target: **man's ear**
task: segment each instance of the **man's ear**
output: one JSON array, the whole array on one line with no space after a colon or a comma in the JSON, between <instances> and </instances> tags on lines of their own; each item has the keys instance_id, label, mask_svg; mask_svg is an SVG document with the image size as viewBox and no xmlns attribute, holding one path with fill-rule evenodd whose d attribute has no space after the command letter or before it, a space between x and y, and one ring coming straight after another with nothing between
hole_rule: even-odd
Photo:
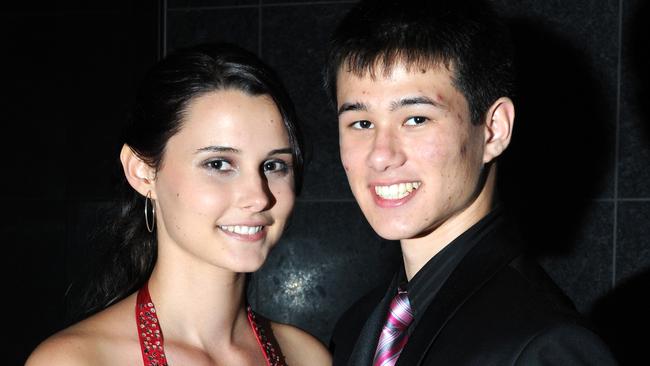
<instances>
[{"instance_id":1,"label":"man's ear","mask_svg":"<svg viewBox=\"0 0 650 366\"><path fill-rule=\"evenodd\" d=\"M156 200L155 187L155 169L140 159L128 145L124 144L120 153L120 158L125 176L130 185L139 193L144 196L146 196L148 192L151 192L151 198Z\"/></svg>"},{"instance_id":2,"label":"man's ear","mask_svg":"<svg viewBox=\"0 0 650 366\"><path fill-rule=\"evenodd\" d=\"M514 105L511 99L506 97L501 97L491 105L488 111L484 125L485 131L485 146L483 160L484 164L492 161L501 154L508 146L510 142L514 123L515 113Z\"/></svg>"}]
</instances>

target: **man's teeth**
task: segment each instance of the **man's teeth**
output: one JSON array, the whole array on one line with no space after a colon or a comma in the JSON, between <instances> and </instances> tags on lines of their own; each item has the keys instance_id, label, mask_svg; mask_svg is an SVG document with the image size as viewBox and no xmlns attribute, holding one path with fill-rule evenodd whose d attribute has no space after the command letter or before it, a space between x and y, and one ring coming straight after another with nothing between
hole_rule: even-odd
<instances>
[{"instance_id":1,"label":"man's teeth","mask_svg":"<svg viewBox=\"0 0 650 366\"><path fill-rule=\"evenodd\" d=\"M219 226L222 230L235 233L242 235L252 235L262 230L263 226L243 226L239 225L231 226L233 225L229 225L225 226Z\"/></svg>"},{"instance_id":2,"label":"man's teeth","mask_svg":"<svg viewBox=\"0 0 650 366\"><path fill-rule=\"evenodd\" d=\"M418 188L422 184L419 182L410 182L408 183L403 183L395 184L387 186L375 186L375 191L377 195L384 199L400 199L405 197Z\"/></svg>"}]
</instances>

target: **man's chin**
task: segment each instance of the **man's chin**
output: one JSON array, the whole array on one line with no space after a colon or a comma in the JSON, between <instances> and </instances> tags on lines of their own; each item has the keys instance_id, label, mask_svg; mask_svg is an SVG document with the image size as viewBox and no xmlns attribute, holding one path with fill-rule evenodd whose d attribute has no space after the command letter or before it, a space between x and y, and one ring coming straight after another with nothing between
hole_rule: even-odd
<instances>
[{"instance_id":1,"label":"man's chin","mask_svg":"<svg viewBox=\"0 0 650 366\"><path fill-rule=\"evenodd\" d=\"M384 222L370 225L377 234L384 239L389 240L397 240L395 241L421 238L427 236L436 229L440 225L425 227L419 227L406 225L396 226L394 221L391 223Z\"/></svg>"},{"instance_id":2,"label":"man's chin","mask_svg":"<svg viewBox=\"0 0 650 366\"><path fill-rule=\"evenodd\" d=\"M412 228L411 230L404 228L391 228L384 225L381 227L376 227L371 225L377 234L384 239L397 241L405 239L409 239L413 237L418 234L414 234Z\"/></svg>"}]
</instances>

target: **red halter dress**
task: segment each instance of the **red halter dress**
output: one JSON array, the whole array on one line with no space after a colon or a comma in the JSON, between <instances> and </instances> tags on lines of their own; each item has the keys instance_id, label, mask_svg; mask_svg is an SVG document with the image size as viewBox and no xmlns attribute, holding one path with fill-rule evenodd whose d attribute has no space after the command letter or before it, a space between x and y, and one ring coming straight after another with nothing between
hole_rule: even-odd
<instances>
[{"instance_id":1,"label":"red halter dress","mask_svg":"<svg viewBox=\"0 0 650 366\"><path fill-rule=\"evenodd\" d=\"M147 283L145 283L138 293L135 311L136 320L143 362L145 366L169 366L164 351L164 345L163 334L159 324L154 305L150 297ZM250 306L247 306L247 314L249 323L262 352L265 357L267 366L286 366L284 359L278 344L274 337L268 320L255 314L252 310Z\"/></svg>"}]
</instances>

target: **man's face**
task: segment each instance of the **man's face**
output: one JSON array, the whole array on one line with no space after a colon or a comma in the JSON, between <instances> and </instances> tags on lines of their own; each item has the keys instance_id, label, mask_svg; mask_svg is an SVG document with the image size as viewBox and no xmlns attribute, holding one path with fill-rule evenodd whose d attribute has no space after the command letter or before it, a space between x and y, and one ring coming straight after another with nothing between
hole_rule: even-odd
<instances>
[{"instance_id":1,"label":"man's face","mask_svg":"<svg viewBox=\"0 0 650 366\"><path fill-rule=\"evenodd\" d=\"M483 162L485 134L484 127L471 124L468 104L465 98L452 84L452 72L443 66L432 66L426 69L414 66L408 69L402 64L396 64L388 75L379 70L374 77L367 75L359 77L342 69L337 76L337 107L339 111L340 150L342 162L355 198L370 224L381 237L393 240L409 239L425 236L469 206L477 193Z\"/></svg>"}]
</instances>

